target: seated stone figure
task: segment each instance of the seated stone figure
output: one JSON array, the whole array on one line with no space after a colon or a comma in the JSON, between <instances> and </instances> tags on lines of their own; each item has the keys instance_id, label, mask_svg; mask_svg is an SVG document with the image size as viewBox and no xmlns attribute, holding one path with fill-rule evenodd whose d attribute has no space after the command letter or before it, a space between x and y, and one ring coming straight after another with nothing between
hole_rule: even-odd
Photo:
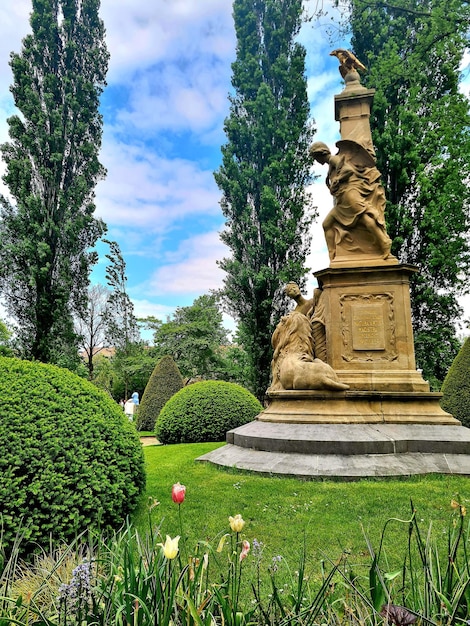
<instances>
[{"instance_id":1,"label":"seated stone figure","mask_svg":"<svg viewBox=\"0 0 470 626\"><path fill-rule=\"evenodd\" d=\"M304 314L308 317L310 317L313 311L314 305L314 298L307 299L303 296L297 283L292 281L288 282L284 290L287 296L291 298L296 302L296 306L294 310Z\"/></svg>"},{"instance_id":2,"label":"seated stone figure","mask_svg":"<svg viewBox=\"0 0 470 626\"><path fill-rule=\"evenodd\" d=\"M293 311L288 315L282 318L273 334L272 341L274 352L272 363L272 383L268 391L289 390L319 390L323 389L337 391L349 389L348 385L340 382L334 370L326 363L313 357L313 342L312 331L309 319L302 313L298 311Z\"/></svg>"},{"instance_id":3,"label":"seated stone figure","mask_svg":"<svg viewBox=\"0 0 470 626\"><path fill-rule=\"evenodd\" d=\"M322 296L322 289L315 288L313 298L308 299L303 296L297 283L292 281L285 286L285 293L297 303L294 311L302 313L308 317L312 326L313 349L312 354L315 358L319 358L323 361L327 361L326 348L325 311L324 302Z\"/></svg>"}]
</instances>

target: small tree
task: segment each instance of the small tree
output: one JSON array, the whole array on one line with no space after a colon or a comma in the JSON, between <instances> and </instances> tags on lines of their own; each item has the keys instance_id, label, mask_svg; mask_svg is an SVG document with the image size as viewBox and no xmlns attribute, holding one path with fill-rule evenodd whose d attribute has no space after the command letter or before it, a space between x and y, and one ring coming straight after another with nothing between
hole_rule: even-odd
<instances>
[{"instance_id":1,"label":"small tree","mask_svg":"<svg viewBox=\"0 0 470 626\"><path fill-rule=\"evenodd\" d=\"M176 364L171 356L167 355L160 360L155 367L146 386L139 408L137 423L137 429L150 431L154 430L155 424L162 408L170 398L184 386L183 379Z\"/></svg>"},{"instance_id":2,"label":"small tree","mask_svg":"<svg viewBox=\"0 0 470 626\"><path fill-rule=\"evenodd\" d=\"M88 290L88 301L86 310L79 313L76 320L76 331L79 337L80 344L85 354L89 380L92 380L94 376L94 358L106 345L106 319L107 313L109 292L103 285L97 284L91 286Z\"/></svg>"},{"instance_id":3,"label":"small tree","mask_svg":"<svg viewBox=\"0 0 470 626\"><path fill-rule=\"evenodd\" d=\"M442 386L443 397L441 403L442 408L450 413L457 419L461 421L464 426L470 427L470 337L468 337L454 360L449 370Z\"/></svg>"},{"instance_id":4,"label":"small tree","mask_svg":"<svg viewBox=\"0 0 470 626\"><path fill-rule=\"evenodd\" d=\"M172 317L168 317L166 322L162 322L153 318L141 320L154 330L154 339L155 347L151 350L158 358L168 354L172 356L183 376L187 378L200 376L206 378L217 378L221 368L221 346L228 344L227 332L222 323L222 314L219 308L217 296L213 294L206 294L197 298L191 306L178 307Z\"/></svg>"}]
</instances>

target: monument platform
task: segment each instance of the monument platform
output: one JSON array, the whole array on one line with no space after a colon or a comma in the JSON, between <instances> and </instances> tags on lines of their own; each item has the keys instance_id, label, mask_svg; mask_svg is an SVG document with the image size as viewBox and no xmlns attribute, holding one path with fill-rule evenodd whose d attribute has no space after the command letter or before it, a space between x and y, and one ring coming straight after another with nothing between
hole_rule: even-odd
<instances>
[{"instance_id":1,"label":"monument platform","mask_svg":"<svg viewBox=\"0 0 470 626\"><path fill-rule=\"evenodd\" d=\"M332 479L355 480L367 477L395 477L433 473L470 475L470 429L465 428L456 421L456 425L379 423L361 424L313 424L264 422L257 420L228 432L226 445L198 458L199 461L208 461L215 465L264 474L309 479Z\"/></svg>"}]
</instances>

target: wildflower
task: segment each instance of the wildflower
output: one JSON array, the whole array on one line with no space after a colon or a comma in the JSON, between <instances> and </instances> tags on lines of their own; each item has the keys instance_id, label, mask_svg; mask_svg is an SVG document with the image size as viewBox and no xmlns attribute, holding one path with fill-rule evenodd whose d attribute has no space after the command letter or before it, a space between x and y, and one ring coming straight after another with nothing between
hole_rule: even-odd
<instances>
[{"instance_id":1,"label":"wildflower","mask_svg":"<svg viewBox=\"0 0 470 626\"><path fill-rule=\"evenodd\" d=\"M234 532L241 532L245 524L245 522L239 513L233 517L231 516L230 515L229 519L231 530Z\"/></svg>"},{"instance_id":2,"label":"wildflower","mask_svg":"<svg viewBox=\"0 0 470 626\"><path fill-rule=\"evenodd\" d=\"M282 560L282 556L281 555L277 555L272 558L272 563L270 568L272 572L276 572L278 569L278 565L281 561Z\"/></svg>"},{"instance_id":3,"label":"wildflower","mask_svg":"<svg viewBox=\"0 0 470 626\"><path fill-rule=\"evenodd\" d=\"M255 537L253 540L252 546L253 550L253 556L258 557L262 556L261 555L263 546L263 542L258 541Z\"/></svg>"},{"instance_id":4,"label":"wildflower","mask_svg":"<svg viewBox=\"0 0 470 626\"><path fill-rule=\"evenodd\" d=\"M410 626L417 620L417 616L410 612L407 608L391 604L387 604L382 606L380 614L389 624L393 624L395 626Z\"/></svg>"},{"instance_id":5,"label":"wildflower","mask_svg":"<svg viewBox=\"0 0 470 626\"><path fill-rule=\"evenodd\" d=\"M173 539L167 535L166 540L164 544L160 543L156 545L162 546L164 556L169 560L173 559L177 556L178 552L178 543L181 536L177 536Z\"/></svg>"},{"instance_id":6,"label":"wildflower","mask_svg":"<svg viewBox=\"0 0 470 626\"><path fill-rule=\"evenodd\" d=\"M178 483L174 484L172 488L172 501L180 505L184 501L185 497L186 487L178 482Z\"/></svg>"},{"instance_id":7,"label":"wildflower","mask_svg":"<svg viewBox=\"0 0 470 626\"><path fill-rule=\"evenodd\" d=\"M242 548L239 559L240 559L240 562L244 560L247 556L250 550L250 544L247 540L243 540L242 544Z\"/></svg>"},{"instance_id":8,"label":"wildflower","mask_svg":"<svg viewBox=\"0 0 470 626\"><path fill-rule=\"evenodd\" d=\"M150 511L154 508L160 505L160 502L156 499L150 496L149 498L149 502L148 506Z\"/></svg>"},{"instance_id":9,"label":"wildflower","mask_svg":"<svg viewBox=\"0 0 470 626\"><path fill-rule=\"evenodd\" d=\"M93 563L85 559L82 563L73 569L70 584L61 584L59 588L59 601L63 602L67 602L71 607L88 601L91 594L91 579Z\"/></svg>"}]
</instances>

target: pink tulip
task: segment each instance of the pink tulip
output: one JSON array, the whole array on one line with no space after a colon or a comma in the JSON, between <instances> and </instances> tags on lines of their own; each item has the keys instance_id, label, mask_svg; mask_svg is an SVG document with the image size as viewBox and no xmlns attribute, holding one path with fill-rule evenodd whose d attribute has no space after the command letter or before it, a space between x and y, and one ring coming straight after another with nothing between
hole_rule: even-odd
<instances>
[{"instance_id":1,"label":"pink tulip","mask_svg":"<svg viewBox=\"0 0 470 626\"><path fill-rule=\"evenodd\" d=\"M248 554L250 550L250 544L247 540L243 540L242 545L242 549L240 555L240 562L247 557Z\"/></svg>"},{"instance_id":2,"label":"pink tulip","mask_svg":"<svg viewBox=\"0 0 470 626\"><path fill-rule=\"evenodd\" d=\"M183 502L185 498L186 487L178 482L178 483L174 484L172 488L172 501L178 504L184 503Z\"/></svg>"}]
</instances>

